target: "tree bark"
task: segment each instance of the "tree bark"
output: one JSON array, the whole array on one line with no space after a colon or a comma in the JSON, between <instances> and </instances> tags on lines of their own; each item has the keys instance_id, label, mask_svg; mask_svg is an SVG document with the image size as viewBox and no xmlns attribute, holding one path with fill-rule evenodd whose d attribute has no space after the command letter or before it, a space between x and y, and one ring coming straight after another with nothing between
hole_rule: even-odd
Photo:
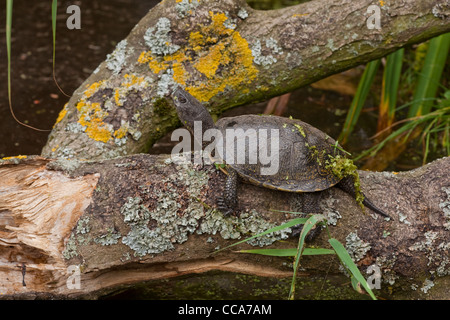
<instances>
[{"instance_id":1,"label":"tree bark","mask_svg":"<svg viewBox=\"0 0 450 320\"><path fill-rule=\"evenodd\" d=\"M0 166L0 298L95 298L146 282L154 289L158 280L166 280L167 289L182 276L213 277L208 271L242 273L254 276L287 279L292 276L292 258L242 254L234 250L258 247L281 248L295 248L298 241L288 229L218 252L216 250L291 219L292 215L273 210L292 210L296 194L281 192L246 184L239 186L239 214L227 218L215 210L217 197L222 194L224 174L210 166L198 166L182 159L165 155L136 155L104 161L51 160L35 156L1 160ZM368 212L364 213L350 196L335 188L324 191L321 208L327 220L329 234L343 243L363 273L369 266L376 265L381 271L381 290L375 291L384 298L409 298L448 299L450 232L450 187L448 179L450 160L448 156L413 171L397 173L381 172L360 172L363 191L373 202L391 215L392 220L386 220ZM335 256L303 256L301 262L303 281L317 275L328 277L344 277ZM328 247L328 232L322 232L309 246ZM198 296L205 294L199 286Z\"/></svg>"},{"instance_id":2,"label":"tree bark","mask_svg":"<svg viewBox=\"0 0 450 320\"><path fill-rule=\"evenodd\" d=\"M78 88L62 111L42 152L43 156L51 158L103 159L144 152L157 140L179 124L174 108L167 96L176 85L181 85L199 100L208 105L212 113L219 114L230 107L263 100L288 92L328 76L384 56L401 47L426 40L437 35L450 31L449 2L433 0L419 1L412 0L381 2L376 6L380 12L380 29L369 29L368 21L374 13L368 9L374 2L370 0L317 0L279 10L259 11L251 9L244 0L229 0L221 1L205 0L182 1L166 0L151 10L87 80Z\"/></svg>"}]
</instances>

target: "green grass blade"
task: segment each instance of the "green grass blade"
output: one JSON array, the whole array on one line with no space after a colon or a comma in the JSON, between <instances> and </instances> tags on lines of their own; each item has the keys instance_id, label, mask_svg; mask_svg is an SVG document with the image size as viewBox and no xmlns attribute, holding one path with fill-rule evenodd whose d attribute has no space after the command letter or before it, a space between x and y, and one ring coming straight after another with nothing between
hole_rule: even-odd
<instances>
[{"instance_id":1,"label":"green grass blade","mask_svg":"<svg viewBox=\"0 0 450 320\"><path fill-rule=\"evenodd\" d=\"M371 297L372 299L377 300L371 289L368 285L365 279L360 272L358 268L353 261L345 248L338 240L333 238L329 239L330 246L332 246L339 258L343 264L348 270L354 279L361 284L366 291Z\"/></svg>"},{"instance_id":2,"label":"green grass blade","mask_svg":"<svg viewBox=\"0 0 450 320\"><path fill-rule=\"evenodd\" d=\"M386 66L383 75L383 79L381 100L379 108L378 131L380 131L388 127L393 123L397 101L398 90L403 62L404 50L403 48L387 56L386 61Z\"/></svg>"},{"instance_id":3,"label":"green grass blade","mask_svg":"<svg viewBox=\"0 0 450 320\"><path fill-rule=\"evenodd\" d=\"M56 44L56 34L57 8L57 0L53 0L52 3L52 26L53 44L53 71L55 67L55 62Z\"/></svg>"},{"instance_id":4,"label":"green grass blade","mask_svg":"<svg viewBox=\"0 0 450 320\"><path fill-rule=\"evenodd\" d=\"M430 40L429 46L421 73L419 75L418 83L413 98L413 103L409 110L408 117L413 117L419 115L427 114L430 110L433 102L423 100L425 99L435 97L439 86L439 81L445 66L450 46L450 33L446 33Z\"/></svg>"},{"instance_id":5,"label":"green grass blade","mask_svg":"<svg viewBox=\"0 0 450 320\"><path fill-rule=\"evenodd\" d=\"M235 243L226 247L223 248L216 251L215 250L216 253L229 248L248 241L258 237L288 228L299 224L303 224L307 222L308 218L295 218L283 224L269 229L263 232Z\"/></svg>"},{"instance_id":6,"label":"green grass blade","mask_svg":"<svg viewBox=\"0 0 450 320\"><path fill-rule=\"evenodd\" d=\"M296 256L298 248L289 248L287 249L259 249L241 250L237 252L242 253L248 253L264 255L271 256L285 257L290 256ZM320 255L335 254L334 250L323 248L304 248L302 255Z\"/></svg>"},{"instance_id":7,"label":"green grass blade","mask_svg":"<svg viewBox=\"0 0 450 320\"><path fill-rule=\"evenodd\" d=\"M306 236L313 227L317 224L321 222L325 219L323 215L312 215L305 223L299 237L299 241L296 254L295 259L293 270L293 275L289 297L289 300L293 300L295 295L295 288L296 278L300 260L304 250L305 240Z\"/></svg>"},{"instance_id":8,"label":"green grass blade","mask_svg":"<svg viewBox=\"0 0 450 320\"><path fill-rule=\"evenodd\" d=\"M13 4L13 0L7 0L6 3L6 34L7 56L7 69L8 77L7 75L8 87L8 97L10 105L11 105L11 38L12 18Z\"/></svg>"},{"instance_id":9,"label":"green grass blade","mask_svg":"<svg viewBox=\"0 0 450 320\"><path fill-rule=\"evenodd\" d=\"M380 64L380 60L374 60L367 64L364 72L360 81L355 95L348 112L347 117L344 124L343 129L338 139L342 145L346 143L349 136L358 120L361 111L363 107L378 69Z\"/></svg>"}]
</instances>

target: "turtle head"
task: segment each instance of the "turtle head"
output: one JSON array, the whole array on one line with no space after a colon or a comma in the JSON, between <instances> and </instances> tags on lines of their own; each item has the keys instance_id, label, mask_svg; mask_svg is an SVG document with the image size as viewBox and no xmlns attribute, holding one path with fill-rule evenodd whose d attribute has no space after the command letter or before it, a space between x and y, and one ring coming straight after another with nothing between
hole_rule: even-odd
<instances>
[{"instance_id":1,"label":"turtle head","mask_svg":"<svg viewBox=\"0 0 450 320\"><path fill-rule=\"evenodd\" d=\"M214 127L214 123L212 118L207 109L195 98L190 94L184 90L179 86L172 94L172 98L174 102L177 112L178 116L182 123L189 131L193 132L194 122L198 121L202 123L202 132Z\"/></svg>"}]
</instances>

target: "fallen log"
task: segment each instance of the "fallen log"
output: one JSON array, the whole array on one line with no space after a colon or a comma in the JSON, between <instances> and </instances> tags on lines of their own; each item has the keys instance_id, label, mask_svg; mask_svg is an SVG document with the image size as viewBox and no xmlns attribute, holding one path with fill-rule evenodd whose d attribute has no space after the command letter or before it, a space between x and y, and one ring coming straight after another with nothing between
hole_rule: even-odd
<instances>
[{"instance_id":1,"label":"fallen log","mask_svg":"<svg viewBox=\"0 0 450 320\"><path fill-rule=\"evenodd\" d=\"M289 279L292 275L292 258L236 253L235 249L296 247L297 240L288 229L241 244L231 249L216 251L247 237L291 219L292 215L274 210L292 210L296 195L243 184L239 188L240 213L235 216L225 217L215 209L216 198L221 195L225 175L212 166L199 166L179 157L144 155L136 155L103 161L51 160L36 156L12 158L0 161L0 298L97 298L145 283L156 288L153 281L166 281L164 285L168 289L183 276L204 277L218 277L213 271L224 272L225 279L230 274L245 274L270 279ZM360 172L363 192L393 217L389 221L369 212L363 213L352 197L335 188L324 191L321 207L327 219L329 234L343 243L362 271L374 265L381 271L381 289L376 293L385 298L432 298L448 299L450 232L450 188L448 176L450 161L449 156L412 171L396 173L384 172ZM346 278L340 269L336 256L304 256L301 261L301 276L304 281L316 275ZM323 232L310 245L327 248L328 232ZM205 294L199 286L198 296Z\"/></svg>"}]
</instances>

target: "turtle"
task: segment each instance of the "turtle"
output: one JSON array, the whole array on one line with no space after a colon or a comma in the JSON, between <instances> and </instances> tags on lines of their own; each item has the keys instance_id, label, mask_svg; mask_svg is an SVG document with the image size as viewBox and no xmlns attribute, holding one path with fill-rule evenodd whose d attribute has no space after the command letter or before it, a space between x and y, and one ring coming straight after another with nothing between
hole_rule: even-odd
<instances>
[{"instance_id":1,"label":"turtle","mask_svg":"<svg viewBox=\"0 0 450 320\"><path fill-rule=\"evenodd\" d=\"M193 134L195 125L201 123L201 136L198 142L204 147L203 135L209 128L220 132L223 140L221 146L227 146L227 138L232 138L233 142L228 149L224 148L221 157L225 162L226 170L228 174L225 183L223 196L217 198L218 207L226 217L235 212L238 203L237 196L239 180L259 186L281 191L316 195L327 189L336 186L352 196L356 196L353 175L339 177L334 173L330 164L333 158L346 156L346 154L336 141L325 133L309 124L296 119L269 115L244 115L222 118L215 123L207 109L195 98L181 87L177 87L172 93L172 98L179 118L184 126ZM387 213L375 206L365 195L362 204L383 217L390 217ZM303 204L303 213L319 213L319 204L316 200L309 203ZM266 160L269 148L274 161L269 164L277 168L268 174L271 168ZM251 157L252 151L260 153L256 160ZM235 135L227 136L228 131ZM234 143L235 139L242 144ZM242 161L236 161L239 156ZM278 166L275 164L278 158Z\"/></svg>"}]
</instances>

